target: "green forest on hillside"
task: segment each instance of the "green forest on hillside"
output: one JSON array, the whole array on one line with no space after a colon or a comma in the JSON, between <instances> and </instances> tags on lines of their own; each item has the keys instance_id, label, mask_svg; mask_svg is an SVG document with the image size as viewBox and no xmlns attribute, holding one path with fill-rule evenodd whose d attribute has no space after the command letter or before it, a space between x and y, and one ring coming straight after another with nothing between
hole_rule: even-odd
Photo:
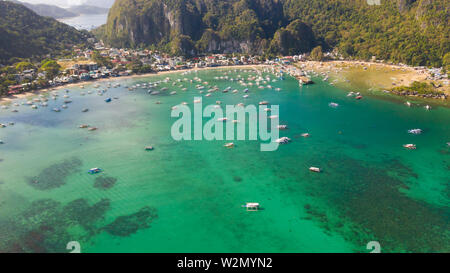
<instances>
[{"instance_id":1,"label":"green forest on hillside","mask_svg":"<svg viewBox=\"0 0 450 273\"><path fill-rule=\"evenodd\" d=\"M66 49L71 49L72 45L85 42L86 38L91 35L87 32L82 32L78 31L74 28L48 17L42 17L22 5L4 1L0 1L0 63L10 63L11 58L30 58L50 54L54 56Z\"/></svg>"},{"instance_id":2,"label":"green forest on hillside","mask_svg":"<svg viewBox=\"0 0 450 273\"><path fill-rule=\"evenodd\" d=\"M382 0L380 5L368 5L366 0L182 0L117 0L110 11L107 24L96 30L95 34L112 46L121 47L156 47L174 54L191 55L189 54L232 51L270 55L279 54L297 54L307 52L319 45L327 51L337 48L344 57L354 57L360 59L369 59L373 56L389 61L415 65L441 66L445 54L450 51L449 0Z\"/></svg>"},{"instance_id":3,"label":"green forest on hillside","mask_svg":"<svg viewBox=\"0 0 450 273\"><path fill-rule=\"evenodd\" d=\"M312 26L314 32L328 48L337 47L344 56L354 56L360 59L368 59L372 56L382 59L416 65L440 66L444 55L450 50L449 6L450 2L445 0L409 0L383 1L381 6L369 6L362 1L352 0L348 1L332 0L315 1L301 0L287 0L285 6L286 14L289 19L300 18Z\"/></svg>"}]
</instances>

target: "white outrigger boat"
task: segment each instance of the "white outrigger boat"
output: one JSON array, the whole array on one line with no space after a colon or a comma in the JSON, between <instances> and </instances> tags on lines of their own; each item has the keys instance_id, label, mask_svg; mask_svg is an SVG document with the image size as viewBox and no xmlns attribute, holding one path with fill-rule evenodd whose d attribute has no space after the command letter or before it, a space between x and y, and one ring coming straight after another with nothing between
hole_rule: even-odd
<instances>
[{"instance_id":1,"label":"white outrigger boat","mask_svg":"<svg viewBox=\"0 0 450 273\"><path fill-rule=\"evenodd\" d=\"M414 144L406 144L402 146L404 147L404 148L412 150L416 149L416 145Z\"/></svg>"},{"instance_id":2,"label":"white outrigger boat","mask_svg":"<svg viewBox=\"0 0 450 273\"><path fill-rule=\"evenodd\" d=\"M276 142L282 144L286 144L290 142L291 140L290 138L286 137L282 137L278 139L274 142Z\"/></svg>"},{"instance_id":3,"label":"white outrigger boat","mask_svg":"<svg viewBox=\"0 0 450 273\"><path fill-rule=\"evenodd\" d=\"M332 102L331 102L327 105L329 105L329 107L335 108L339 106L339 104Z\"/></svg>"},{"instance_id":4,"label":"white outrigger boat","mask_svg":"<svg viewBox=\"0 0 450 273\"><path fill-rule=\"evenodd\" d=\"M229 148L233 148L234 147L234 143L232 142L228 143L227 143L223 146Z\"/></svg>"},{"instance_id":5,"label":"white outrigger boat","mask_svg":"<svg viewBox=\"0 0 450 273\"><path fill-rule=\"evenodd\" d=\"M244 205L241 206L244 208L246 208L247 211L258 211L258 210L260 206L260 204L258 203L254 203L248 202Z\"/></svg>"},{"instance_id":6,"label":"white outrigger boat","mask_svg":"<svg viewBox=\"0 0 450 273\"><path fill-rule=\"evenodd\" d=\"M420 134L422 133L422 129L412 129L408 130L408 133L413 134L417 134L415 135Z\"/></svg>"}]
</instances>

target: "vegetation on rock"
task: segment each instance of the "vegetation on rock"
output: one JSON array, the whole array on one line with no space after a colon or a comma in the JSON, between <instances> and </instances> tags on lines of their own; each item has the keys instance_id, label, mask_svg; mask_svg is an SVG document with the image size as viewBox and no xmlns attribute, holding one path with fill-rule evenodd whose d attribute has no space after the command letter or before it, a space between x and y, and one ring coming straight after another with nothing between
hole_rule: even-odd
<instances>
[{"instance_id":1,"label":"vegetation on rock","mask_svg":"<svg viewBox=\"0 0 450 273\"><path fill-rule=\"evenodd\" d=\"M368 60L375 56L380 59L414 65L441 66L444 60L444 55L450 51L449 2L444 0L398 0L392 1L382 0L380 5L369 5L366 0L182 0L117 0L110 11L107 24L96 31L95 34L111 45L118 47L129 47L152 46L177 55L191 55L195 53L215 53L278 54L288 55L308 52L320 44L325 52L337 48L344 57L351 57Z\"/></svg>"},{"instance_id":2,"label":"vegetation on rock","mask_svg":"<svg viewBox=\"0 0 450 273\"><path fill-rule=\"evenodd\" d=\"M84 43L89 35L87 32L80 32L74 28L48 17L42 17L22 5L0 0L0 63L12 63L16 62L13 58L29 58L46 55L46 54L57 55L76 44Z\"/></svg>"}]
</instances>

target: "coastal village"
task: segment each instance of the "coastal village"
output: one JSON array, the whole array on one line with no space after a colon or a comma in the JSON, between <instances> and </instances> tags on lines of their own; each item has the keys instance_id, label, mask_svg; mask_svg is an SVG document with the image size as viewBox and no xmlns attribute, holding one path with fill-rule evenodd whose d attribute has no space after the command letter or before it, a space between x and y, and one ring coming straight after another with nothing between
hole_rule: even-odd
<instances>
[{"instance_id":1,"label":"coastal village","mask_svg":"<svg viewBox=\"0 0 450 273\"><path fill-rule=\"evenodd\" d=\"M88 48L73 47L73 57L65 59L61 58L56 60L58 71L53 77L49 77L47 71L34 67L19 71L12 69L13 75L3 72L0 77L13 79L14 84L8 85L7 90L3 91L3 96L12 97L25 92L31 92L42 89L52 88L69 84L91 81L106 78L113 78L141 74L211 67L243 65L276 65L305 83L312 83L306 71L327 80L333 69L337 72L343 69L337 69L336 63L349 63L362 66L365 71L372 64L388 66L400 71L413 70L416 75L423 75L420 79L431 83L437 91L426 94L419 94L413 91L403 90L396 91L392 90L392 93L405 96L419 96L438 99L448 99L449 93L449 83L448 74L444 73L443 68L412 67L402 64L393 64L378 60L374 56L370 62L347 61L335 52L323 53L323 60L312 62L307 54L290 56L281 56L272 60L264 59L260 56L252 56L241 54L214 54L189 58L181 56L171 56L167 54L147 49L135 49L113 48L106 47L103 42L91 38L87 41L92 45ZM395 86L396 82L391 84Z\"/></svg>"}]
</instances>

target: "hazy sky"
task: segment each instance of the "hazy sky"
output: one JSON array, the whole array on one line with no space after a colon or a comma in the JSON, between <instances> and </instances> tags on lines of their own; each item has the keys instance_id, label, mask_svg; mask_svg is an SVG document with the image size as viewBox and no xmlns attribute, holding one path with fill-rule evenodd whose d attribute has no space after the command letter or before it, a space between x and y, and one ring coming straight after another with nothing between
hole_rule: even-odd
<instances>
[{"instance_id":1,"label":"hazy sky","mask_svg":"<svg viewBox=\"0 0 450 273\"><path fill-rule=\"evenodd\" d=\"M110 8L114 2L116 0L20 0L18 1L26 2L34 4L40 4L38 3L46 4L57 5L55 6L66 7L73 6L83 4L88 4L97 6L101 7Z\"/></svg>"}]
</instances>

